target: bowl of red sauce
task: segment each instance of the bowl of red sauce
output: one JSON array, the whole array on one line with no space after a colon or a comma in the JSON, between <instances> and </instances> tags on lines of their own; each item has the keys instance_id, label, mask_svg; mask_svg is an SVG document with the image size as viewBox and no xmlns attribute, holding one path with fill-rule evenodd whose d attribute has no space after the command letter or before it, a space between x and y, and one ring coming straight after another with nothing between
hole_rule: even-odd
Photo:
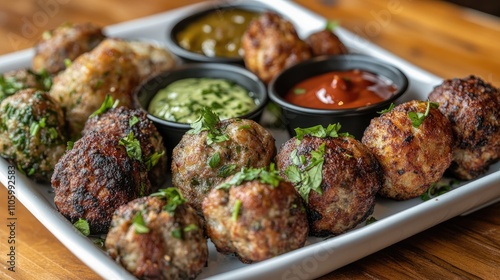
<instances>
[{"instance_id":1,"label":"bowl of red sauce","mask_svg":"<svg viewBox=\"0 0 500 280\"><path fill-rule=\"evenodd\" d=\"M349 132L360 140L371 119L377 116L378 112L387 108L404 94L408 87L408 80L404 73L394 66L371 56L355 54L317 57L297 64L285 70L274 78L268 85L269 98L281 108L283 119L291 135L295 134L294 128L341 123L343 132Z\"/></svg>"}]
</instances>

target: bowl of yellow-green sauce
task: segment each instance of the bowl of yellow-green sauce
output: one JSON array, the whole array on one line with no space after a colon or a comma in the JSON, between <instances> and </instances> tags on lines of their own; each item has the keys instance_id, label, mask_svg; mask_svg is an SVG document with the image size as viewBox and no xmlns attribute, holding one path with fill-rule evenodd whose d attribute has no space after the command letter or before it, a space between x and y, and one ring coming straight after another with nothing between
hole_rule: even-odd
<instances>
[{"instance_id":1,"label":"bowl of yellow-green sauce","mask_svg":"<svg viewBox=\"0 0 500 280\"><path fill-rule=\"evenodd\" d=\"M212 63L195 63L181 65L171 70L159 74L146 81L137 88L134 94L136 106L148 112L148 118L152 120L164 139L167 150L172 150L186 132L191 128L191 124L198 119L202 108L208 108L217 114L221 120L231 118L251 119L258 122L268 101L267 89L260 79L253 73L241 66L232 64Z\"/></svg>"},{"instance_id":2,"label":"bowl of yellow-green sauce","mask_svg":"<svg viewBox=\"0 0 500 280\"><path fill-rule=\"evenodd\" d=\"M172 52L184 60L190 62L218 62L243 64L243 51L241 47L241 39L249 23L256 18L266 9L263 5L251 4L222 4L197 11L188 16L182 17L169 28L167 32L167 45Z\"/></svg>"}]
</instances>

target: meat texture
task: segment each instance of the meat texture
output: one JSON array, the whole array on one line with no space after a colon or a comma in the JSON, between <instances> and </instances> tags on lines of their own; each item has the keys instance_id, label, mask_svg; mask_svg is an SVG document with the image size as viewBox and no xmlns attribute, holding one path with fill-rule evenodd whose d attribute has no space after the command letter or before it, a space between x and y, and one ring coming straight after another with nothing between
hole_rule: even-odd
<instances>
[{"instance_id":1,"label":"meat texture","mask_svg":"<svg viewBox=\"0 0 500 280\"><path fill-rule=\"evenodd\" d=\"M268 183L264 183L256 179L223 189L212 189L203 202L203 214L206 220L207 233L219 252L226 254L235 253L240 260L245 263L257 262L271 258L304 246L308 235L307 215L301 198L289 182L281 182L275 187ZM229 182L234 177L230 176L225 182Z\"/></svg>"},{"instance_id":2,"label":"meat texture","mask_svg":"<svg viewBox=\"0 0 500 280\"><path fill-rule=\"evenodd\" d=\"M323 29L325 30L318 31L311 34L304 41L310 46L311 50L313 56L330 55L336 55L347 54L348 50L338 36L328 29Z\"/></svg>"},{"instance_id":3,"label":"meat texture","mask_svg":"<svg viewBox=\"0 0 500 280\"><path fill-rule=\"evenodd\" d=\"M51 181L55 196L54 201L56 207L60 213L73 223L82 218L88 222L91 234L106 233L109 228L113 213L118 207L136 198L146 195L152 191L145 165L141 162L129 156L125 145L119 143L119 139L112 137L106 134L93 132L87 134L74 143L73 147L64 155L56 165Z\"/></svg>"},{"instance_id":4,"label":"meat texture","mask_svg":"<svg viewBox=\"0 0 500 280\"><path fill-rule=\"evenodd\" d=\"M203 233L203 227L199 217L193 209L185 203L176 206L174 211L169 211L167 207L169 202L157 197L142 197L118 208L114 215L109 232L106 239L105 246L109 255L139 279L194 279L201 271L207 262L208 254L207 241ZM146 228L138 232L138 224Z\"/></svg>"},{"instance_id":5,"label":"meat texture","mask_svg":"<svg viewBox=\"0 0 500 280\"><path fill-rule=\"evenodd\" d=\"M227 177L238 171L243 167L265 167L269 165L276 153L275 140L267 130L257 123L251 120L241 119L227 119L218 123L217 128L228 137L228 140L207 145L207 137L210 132L206 130L196 134L185 134L173 151L171 168L173 186L179 188L186 199L198 212L202 212L202 202L204 198L212 188L220 183Z\"/></svg>"},{"instance_id":6,"label":"meat texture","mask_svg":"<svg viewBox=\"0 0 500 280\"><path fill-rule=\"evenodd\" d=\"M64 153L66 148L66 141L65 122L63 112L61 108L47 93L34 89L25 89L19 91L15 94L4 99L0 105L0 155L17 167L19 171L38 181L47 182L50 180L54 167L59 159Z\"/></svg>"},{"instance_id":7,"label":"meat texture","mask_svg":"<svg viewBox=\"0 0 500 280\"><path fill-rule=\"evenodd\" d=\"M300 39L292 23L275 13L269 12L265 12L261 16L250 23L242 38L242 48L244 51L244 60L246 67L260 77L261 80L268 83L279 73L286 68L311 57L311 52L308 45L304 41Z\"/></svg>"},{"instance_id":8,"label":"meat texture","mask_svg":"<svg viewBox=\"0 0 500 280\"><path fill-rule=\"evenodd\" d=\"M455 141L455 146L453 150L453 160L448 170L453 176L463 180L471 180L485 173L490 165L498 161L500 157L500 91L490 84L475 76L470 76L462 79L457 78L445 80L430 93L429 99L440 104L439 109L450 121Z\"/></svg>"},{"instance_id":9,"label":"meat texture","mask_svg":"<svg viewBox=\"0 0 500 280\"><path fill-rule=\"evenodd\" d=\"M374 209L376 195L382 185L382 170L378 162L372 153L356 139L349 137L329 137L323 138L307 135L298 143L295 137L284 143L276 158L277 167L284 176L293 181L294 185L305 200L306 204L311 235L318 236L338 235L352 229L371 215ZM315 180L314 175L308 172L319 157L312 153L320 153L322 145L325 151L319 158L323 158L320 181L319 191L309 188L308 184ZM289 170L290 166L296 166L302 175L299 184L290 177Z\"/></svg>"},{"instance_id":10,"label":"meat texture","mask_svg":"<svg viewBox=\"0 0 500 280\"><path fill-rule=\"evenodd\" d=\"M440 180L444 173L451 163L453 142L451 127L447 118L437 109L432 107L429 102L415 100L398 105L391 111L371 120L370 124L365 130L362 141L378 159L384 171L384 181L383 186L379 192L382 196L398 200L404 200L416 197L422 194L434 183ZM428 107L428 113L418 127L414 127L409 116L410 112L425 114Z\"/></svg>"},{"instance_id":11,"label":"meat texture","mask_svg":"<svg viewBox=\"0 0 500 280\"><path fill-rule=\"evenodd\" d=\"M29 88L38 89L42 91L47 91L51 88L52 81L51 77L45 72L40 73L36 73L29 69L19 69L17 70L12 70L0 75L0 101L13 94L20 90Z\"/></svg>"},{"instance_id":12,"label":"meat texture","mask_svg":"<svg viewBox=\"0 0 500 280\"><path fill-rule=\"evenodd\" d=\"M82 54L91 50L97 46L105 37L100 27L94 25L90 23L66 23L53 30L44 32L40 41L35 46L35 54L32 63L33 70L37 72L46 71L51 74L55 75L66 68L67 60L72 61Z\"/></svg>"},{"instance_id":13,"label":"meat texture","mask_svg":"<svg viewBox=\"0 0 500 280\"><path fill-rule=\"evenodd\" d=\"M131 131L134 135L135 139L139 140L142 156L142 160L146 165L151 183L154 188L158 188L165 182L166 178L165 174L169 171L167 164L167 153L163 143L163 139L154 125L151 120L148 119L145 111L137 109L130 109L125 107L111 108L105 113L89 118L84 127L83 135L99 132L106 134L111 138L120 139L128 136Z\"/></svg>"}]
</instances>

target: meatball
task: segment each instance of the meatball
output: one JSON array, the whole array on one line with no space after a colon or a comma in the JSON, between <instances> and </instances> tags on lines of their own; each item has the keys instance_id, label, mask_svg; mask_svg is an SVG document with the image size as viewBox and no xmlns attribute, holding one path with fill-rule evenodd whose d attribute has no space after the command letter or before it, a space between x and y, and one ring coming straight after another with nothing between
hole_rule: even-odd
<instances>
[{"instance_id":1,"label":"meatball","mask_svg":"<svg viewBox=\"0 0 500 280\"><path fill-rule=\"evenodd\" d=\"M33 89L25 89L19 91L15 94L4 99L0 105L0 155L5 158L18 168L19 170L35 180L43 182L48 182L52 174L54 167L59 159L65 153L66 145L65 122L63 112L61 108L47 93Z\"/></svg>"},{"instance_id":2,"label":"meatball","mask_svg":"<svg viewBox=\"0 0 500 280\"><path fill-rule=\"evenodd\" d=\"M129 49L122 44L117 40L107 39L90 52L84 54L79 57L64 71L54 78L53 84L50 93L61 105L65 112L66 119L68 123L71 137L78 138L88 117L99 108L105 98L109 93L115 100L119 100L121 106L132 107L132 92L139 82L137 69L133 61L133 56Z\"/></svg>"},{"instance_id":3,"label":"meatball","mask_svg":"<svg viewBox=\"0 0 500 280\"><path fill-rule=\"evenodd\" d=\"M378 159L384 171L384 181L383 186L379 192L382 196L398 200L404 200L416 197L422 194L434 183L440 180L444 173L451 163L453 142L451 127L447 118L429 102L415 100L398 105L391 111L371 120L362 137L362 143L366 145ZM412 114L420 114L420 124L412 122Z\"/></svg>"},{"instance_id":4,"label":"meatball","mask_svg":"<svg viewBox=\"0 0 500 280\"><path fill-rule=\"evenodd\" d=\"M74 24L68 23L62 25L51 31L44 32L41 39L35 46L35 54L32 63L32 68L37 72L45 70L51 74L56 74L66 68L66 59L72 61L82 54L91 50L97 46L105 37L102 32L101 28L89 23L80 23Z\"/></svg>"},{"instance_id":5,"label":"meatball","mask_svg":"<svg viewBox=\"0 0 500 280\"><path fill-rule=\"evenodd\" d=\"M30 88L38 89L42 91L48 91L50 88L52 83L52 79L46 72L36 73L29 69L20 69L7 72L1 75L0 76L0 101L13 94L20 90Z\"/></svg>"},{"instance_id":6,"label":"meatball","mask_svg":"<svg viewBox=\"0 0 500 280\"><path fill-rule=\"evenodd\" d=\"M198 212L202 212L202 202L204 198L212 188L220 183L227 177L238 171L243 167L264 167L269 165L276 153L275 140L267 130L257 123L251 120L241 119L227 119L217 123L215 129L219 131L221 135L225 135L227 140L206 144L213 132L205 130L197 134L187 132L173 150L171 167L173 186L179 188L186 199Z\"/></svg>"},{"instance_id":7,"label":"meatball","mask_svg":"<svg viewBox=\"0 0 500 280\"><path fill-rule=\"evenodd\" d=\"M259 262L288 252L304 246L308 235L307 215L301 198L292 185L275 174L261 169L246 169L230 177L221 185L211 190L203 202L203 214L206 220L207 233L219 252L226 254L235 253L240 260L245 263ZM260 172L258 177L239 180L238 177L244 177ZM264 179L275 176L275 181Z\"/></svg>"},{"instance_id":8,"label":"meatball","mask_svg":"<svg viewBox=\"0 0 500 280\"><path fill-rule=\"evenodd\" d=\"M102 133L88 133L77 141L71 149L56 164L51 181L55 195L54 199L55 205L59 212L74 224L80 217L88 222L91 234L103 233L107 232L114 212L118 207L136 198L147 195L151 192L151 186L147 176L147 170L143 163L133 158L128 154L126 145L122 144L119 140Z\"/></svg>"},{"instance_id":9,"label":"meatball","mask_svg":"<svg viewBox=\"0 0 500 280\"><path fill-rule=\"evenodd\" d=\"M143 81L153 76L162 72L170 69L174 67L176 63L176 61L171 53L165 49L154 45L150 43L137 41L129 41L126 42L131 50L134 54L134 58L133 61L136 66L138 70L139 78L140 81Z\"/></svg>"},{"instance_id":10,"label":"meatball","mask_svg":"<svg viewBox=\"0 0 500 280\"><path fill-rule=\"evenodd\" d=\"M497 161L500 157L500 91L496 88L477 77L472 76L461 79L448 79L434 89L429 95L429 99L440 104L439 109L450 121L455 141L455 146L453 150L453 160L448 170L452 175L460 179L467 180L474 179L486 172L489 166Z\"/></svg>"},{"instance_id":11,"label":"meatball","mask_svg":"<svg viewBox=\"0 0 500 280\"><path fill-rule=\"evenodd\" d=\"M163 143L163 139L154 125L152 121L147 118L147 114L142 110L137 110L121 107L113 108L104 113L88 119L81 135L86 135L95 132L99 132L104 133L115 139L120 139L128 136L131 131L139 142L141 147L142 159L148 169L149 179L152 185L157 187L164 183L166 179L165 175L168 171L166 150Z\"/></svg>"},{"instance_id":12,"label":"meatball","mask_svg":"<svg viewBox=\"0 0 500 280\"><path fill-rule=\"evenodd\" d=\"M347 54L348 50L341 40L331 31L327 29L310 34L305 40L310 47L313 56L328 55L336 55Z\"/></svg>"},{"instance_id":13,"label":"meatball","mask_svg":"<svg viewBox=\"0 0 500 280\"><path fill-rule=\"evenodd\" d=\"M311 53L309 47L304 41L300 39L292 23L279 16L278 14L270 12L264 12L261 16L250 23L242 38L242 48L244 51L244 60L246 67L260 77L260 79L266 83L270 82L272 78L284 69L311 57Z\"/></svg>"},{"instance_id":14,"label":"meatball","mask_svg":"<svg viewBox=\"0 0 500 280\"><path fill-rule=\"evenodd\" d=\"M349 137L328 137L322 138L309 135L305 135L299 143L295 137L284 143L276 158L278 168L284 176L293 183L306 202L311 235L318 236L338 235L352 229L371 215L374 209L376 195L382 185L382 170L378 162L372 153L356 139ZM316 188L312 185L315 181L319 184Z\"/></svg>"},{"instance_id":15,"label":"meatball","mask_svg":"<svg viewBox=\"0 0 500 280\"><path fill-rule=\"evenodd\" d=\"M203 233L203 228L200 217L196 214L195 210L185 203L176 206L174 211L167 210L172 201L156 197L142 197L134 200L118 208L114 214L110 229L105 242L105 246L109 255L139 279L193 279L200 273L207 262L208 256L207 241Z\"/></svg>"}]
</instances>

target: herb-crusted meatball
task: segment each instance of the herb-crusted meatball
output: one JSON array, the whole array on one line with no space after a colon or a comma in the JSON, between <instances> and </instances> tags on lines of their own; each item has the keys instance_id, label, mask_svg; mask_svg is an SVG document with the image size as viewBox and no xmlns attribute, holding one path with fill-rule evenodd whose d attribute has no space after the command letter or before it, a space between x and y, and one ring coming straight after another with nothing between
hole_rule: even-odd
<instances>
[{"instance_id":1,"label":"herb-crusted meatball","mask_svg":"<svg viewBox=\"0 0 500 280\"><path fill-rule=\"evenodd\" d=\"M127 136L124 141L106 134L95 132L87 134L74 143L73 147L61 158L55 167L51 182L55 195L54 200L56 207L60 213L73 223L82 218L88 222L91 233L107 233L113 213L118 207L136 198L147 195L152 191L145 165L134 157L133 140Z\"/></svg>"},{"instance_id":2,"label":"herb-crusted meatball","mask_svg":"<svg viewBox=\"0 0 500 280\"><path fill-rule=\"evenodd\" d=\"M447 118L435 107L439 106L435 103L420 101L410 101L397 106L389 112L384 113L380 116L371 120L370 124L365 130L362 141L378 159L384 172L384 183L379 193L383 196L394 199L401 200L413 198L422 194L434 183L439 181L450 164L452 159L452 149L453 141L451 127Z\"/></svg>"},{"instance_id":3,"label":"herb-crusted meatball","mask_svg":"<svg viewBox=\"0 0 500 280\"><path fill-rule=\"evenodd\" d=\"M343 135L339 136L337 132L340 127L339 125L330 125L326 129L320 126L298 131L297 136L284 143L275 159L279 170L287 179L291 181L306 203L311 234L317 236L337 235L355 227L373 213L376 195L382 185L382 170L374 155L359 141L349 136Z\"/></svg>"},{"instance_id":4,"label":"herb-crusted meatball","mask_svg":"<svg viewBox=\"0 0 500 280\"><path fill-rule=\"evenodd\" d=\"M197 211L201 212L201 206L204 198L212 188L220 183L227 177L237 172L243 167L265 167L269 165L276 153L275 140L267 130L257 123L251 120L239 119L230 119L219 121L218 117L211 112L207 110L202 115L201 120L193 125L197 128L185 134L173 151L171 168L173 186L179 188L186 199Z\"/></svg>"},{"instance_id":5,"label":"herb-crusted meatball","mask_svg":"<svg viewBox=\"0 0 500 280\"><path fill-rule=\"evenodd\" d=\"M272 78L284 69L311 57L311 53L309 47L304 41L300 39L292 23L275 13L270 12L266 12L250 23L242 38L242 48L244 51L244 60L246 67L257 75L266 83L270 82Z\"/></svg>"},{"instance_id":6,"label":"herb-crusted meatball","mask_svg":"<svg viewBox=\"0 0 500 280\"><path fill-rule=\"evenodd\" d=\"M250 168L242 170L229 178L222 184L211 190L203 202L203 214L206 220L207 233L219 252L226 254L235 253L242 262L249 263L265 260L304 246L308 235L308 227L306 211L301 198L292 185L278 176L278 172L273 170L268 171L263 168L257 169Z\"/></svg>"},{"instance_id":7,"label":"herb-crusted meatball","mask_svg":"<svg viewBox=\"0 0 500 280\"><path fill-rule=\"evenodd\" d=\"M114 215L105 244L108 254L139 279L194 279L201 271L207 262L208 254L207 241L204 236L201 219L191 207L185 203L177 190L173 188L162 190L155 197L151 196L136 199L118 208Z\"/></svg>"},{"instance_id":8,"label":"herb-crusted meatball","mask_svg":"<svg viewBox=\"0 0 500 280\"><path fill-rule=\"evenodd\" d=\"M495 163L500 157L500 91L496 88L477 77L472 76L461 79L448 79L434 89L429 96L429 100L440 103L439 110L450 120L455 140L455 146L453 150L453 160L448 170L456 177L460 179L467 180L476 178L485 172L491 164Z\"/></svg>"},{"instance_id":9,"label":"herb-crusted meatball","mask_svg":"<svg viewBox=\"0 0 500 280\"><path fill-rule=\"evenodd\" d=\"M4 99L0 105L0 155L5 158L13 164L21 171L36 180L44 182L48 182L52 174L54 167L59 159L65 153L66 145L65 122L63 112L59 105L45 92L40 91L33 89L24 89L11 96Z\"/></svg>"},{"instance_id":10,"label":"herb-crusted meatball","mask_svg":"<svg viewBox=\"0 0 500 280\"><path fill-rule=\"evenodd\" d=\"M21 69L17 70L12 70L0 75L0 102L7 97L14 94L18 91L23 89L32 88L37 89L43 91L48 91L52 84L52 78L45 71L37 73L29 69Z\"/></svg>"},{"instance_id":11,"label":"herb-crusted meatball","mask_svg":"<svg viewBox=\"0 0 500 280\"><path fill-rule=\"evenodd\" d=\"M32 62L32 66L35 71L39 72L44 70L52 74L56 74L66 68L66 60L72 61L82 54L91 50L99 44L105 37L102 32L101 28L89 23L66 23L53 30L44 32L40 41L35 46L35 55Z\"/></svg>"},{"instance_id":12,"label":"herb-crusted meatball","mask_svg":"<svg viewBox=\"0 0 500 280\"><path fill-rule=\"evenodd\" d=\"M107 112L90 117L87 121L83 132L81 133L84 135L95 132L99 132L104 133L116 139L120 139L128 136L131 131L140 144L141 156L141 160L145 163L148 170L149 177L151 184L155 187L159 187L166 179L165 175L168 171L166 150L163 143L163 139L152 122L147 117L146 113L142 110L126 108L126 107L110 108ZM112 100L106 100L105 103L113 104Z\"/></svg>"}]
</instances>

